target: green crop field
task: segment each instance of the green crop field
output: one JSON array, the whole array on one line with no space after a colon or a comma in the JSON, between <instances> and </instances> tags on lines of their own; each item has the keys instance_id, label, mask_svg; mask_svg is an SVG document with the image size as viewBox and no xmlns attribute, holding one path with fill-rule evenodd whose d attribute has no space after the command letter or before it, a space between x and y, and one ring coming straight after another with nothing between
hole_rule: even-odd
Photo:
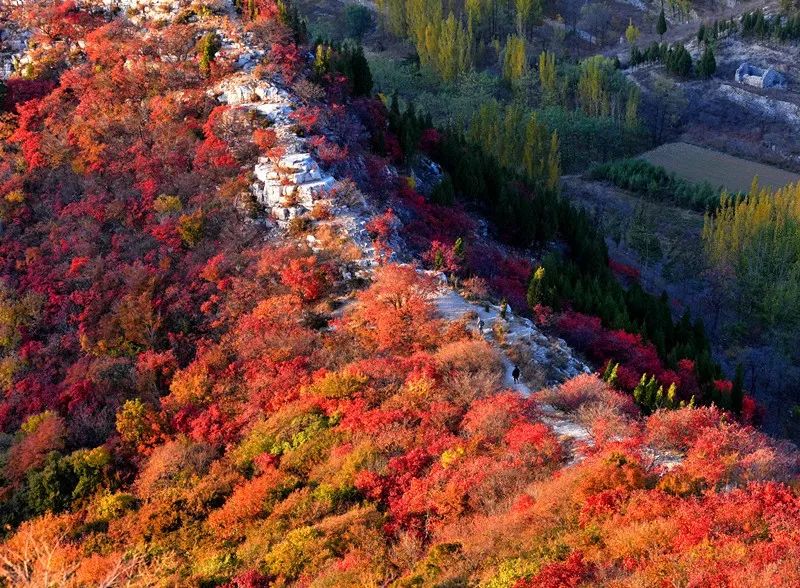
<instances>
[{"instance_id":1,"label":"green crop field","mask_svg":"<svg viewBox=\"0 0 800 588\"><path fill-rule=\"evenodd\" d=\"M652 164L660 166L682 178L694 182L706 181L713 186L721 186L732 192L748 192L754 176L758 176L760 185L778 188L800 180L800 176L773 166L765 165L686 143L680 142L665 144L640 156Z\"/></svg>"}]
</instances>

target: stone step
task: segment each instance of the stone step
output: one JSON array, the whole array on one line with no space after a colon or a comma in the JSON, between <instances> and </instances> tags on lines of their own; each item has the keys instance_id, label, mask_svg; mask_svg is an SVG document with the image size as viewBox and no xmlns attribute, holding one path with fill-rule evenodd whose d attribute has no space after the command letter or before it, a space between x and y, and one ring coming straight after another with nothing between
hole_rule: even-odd
<instances>
[{"instance_id":1,"label":"stone step","mask_svg":"<svg viewBox=\"0 0 800 588\"><path fill-rule=\"evenodd\" d=\"M279 166L282 168L292 172L308 172L315 169L318 169L318 165L314 159L308 153L296 153L294 154L286 155L280 159Z\"/></svg>"},{"instance_id":2,"label":"stone step","mask_svg":"<svg viewBox=\"0 0 800 588\"><path fill-rule=\"evenodd\" d=\"M259 114L268 118L274 122L289 122L289 116L293 110L290 105L279 103L263 103L255 106L255 109Z\"/></svg>"},{"instance_id":3,"label":"stone step","mask_svg":"<svg viewBox=\"0 0 800 588\"><path fill-rule=\"evenodd\" d=\"M319 180L302 184L298 186L298 192L300 196L312 201L318 199L326 194L330 191L335 183L335 179L329 175Z\"/></svg>"}]
</instances>

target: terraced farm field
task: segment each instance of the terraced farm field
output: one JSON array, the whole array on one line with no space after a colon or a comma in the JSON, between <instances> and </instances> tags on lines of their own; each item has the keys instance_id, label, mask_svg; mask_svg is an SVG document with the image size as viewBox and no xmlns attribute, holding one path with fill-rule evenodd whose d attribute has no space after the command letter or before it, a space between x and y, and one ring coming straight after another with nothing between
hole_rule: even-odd
<instances>
[{"instance_id":1,"label":"terraced farm field","mask_svg":"<svg viewBox=\"0 0 800 588\"><path fill-rule=\"evenodd\" d=\"M800 176L773 166L758 163L686 143L678 142L663 145L640 156L652 164L660 166L682 178L694 182L706 181L713 186L721 186L732 192L748 191L754 176L758 176L760 185L778 188L800 180Z\"/></svg>"}]
</instances>

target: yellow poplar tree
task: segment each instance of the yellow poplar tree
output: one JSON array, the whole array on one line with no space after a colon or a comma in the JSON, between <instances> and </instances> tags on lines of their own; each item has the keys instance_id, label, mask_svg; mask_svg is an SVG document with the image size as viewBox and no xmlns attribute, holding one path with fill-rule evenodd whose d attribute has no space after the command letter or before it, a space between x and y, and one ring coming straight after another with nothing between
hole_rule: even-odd
<instances>
[{"instance_id":1,"label":"yellow poplar tree","mask_svg":"<svg viewBox=\"0 0 800 588\"><path fill-rule=\"evenodd\" d=\"M581 74L578 83L578 96L581 107L585 113L591 116L608 116L610 111L610 104L607 91L605 87L605 76L603 70L606 59L598 55L584 60L581 65Z\"/></svg>"},{"instance_id":2,"label":"yellow poplar tree","mask_svg":"<svg viewBox=\"0 0 800 588\"><path fill-rule=\"evenodd\" d=\"M422 65L437 67L438 70L439 44L439 25L434 23L429 23L426 27L423 42L419 44L423 49L418 51Z\"/></svg>"},{"instance_id":3,"label":"yellow poplar tree","mask_svg":"<svg viewBox=\"0 0 800 588\"><path fill-rule=\"evenodd\" d=\"M519 155L522 148L524 138L520 132L524 115L522 107L518 105L511 105L506 108L503 122L502 135L499 148L498 158L502 165L511 168L515 168L519 166L520 160Z\"/></svg>"},{"instance_id":4,"label":"yellow poplar tree","mask_svg":"<svg viewBox=\"0 0 800 588\"><path fill-rule=\"evenodd\" d=\"M548 170L547 187L551 189L555 189L559 186L561 172L560 161L560 146L557 132L553 132L551 135L550 147L548 157L547 166Z\"/></svg>"},{"instance_id":5,"label":"yellow poplar tree","mask_svg":"<svg viewBox=\"0 0 800 588\"><path fill-rule=\"evenodd\" d=\"M630 129L639 125L638 110L640 99L640 91L636 86L632 86L629 92L625 107L625 126Z\"/></svg>"},{"instance_id":6,"label":"yellow poplar tree","mask_svg":"<svg viewBox=\"0 0 800 588\"><path fill-rule=\"evenodd\" d=\"M734 284L739 295L734 298L749 315L753 314L768 324L788 324L799 321L800 315L800 182L774 191L760 187L756 177L747 198L735 197L724 194L715 215L706 214L703 232L704 248L709 261L724 276L734 276Z\"/></svg>"},{"instance_id":7,"label":"yellow poplar tree","mask_svg":"<svg viewBox=\"0 0 800 588\"><path fill-rule=\"evenodd\" d=\"M525 42L524 38L510 34L507 39L504 53L503 70L503 77L509 81L516 81L522 78L525 74L527 70L527 60Z\"/></svg>"},{"instance_id":8,"label":"yellow poplar tree","mask_svg":"<svg viewBox=\"0 0 800 588\"><path fill-rule=\"evenodd\" d=\"M522 166L523 170L528 177L537 182L542 176L544 161L544 144L546 133L542 126L539 124L536 113L531 113L528 119L525 131L525 142L522 154Z\"/></svg>"},{"instance_id":9,"label":"yellow poplar tree","mask_svg":"<svg viewBox=\"0 0 800 588\"><path fill-rule=\"evenodd\" d=\"M522 36L526 35L527 30L533 10L534 0L515 0L516 17L517 25L517 31L518 35Z\"/></svg>"},{"instance_id":10,"label":"yellow poplar tree","mask_svg":"<svg viewBox=\"0 0 800 588\"><path fill-rule=\"evenodd\" d=\"M555 56L552 52L543 51L539 57L539 78L542 89L542 97L545 104L550 105L557 103L557 77Z\"/></svg>"},{"instance_id":11,"label":"yellow poplar tree","mask_svg":"<svg viewBox=\"0 0 800 588\"><path fill-rule=\"evenodd\" d=\"M625 31L625 35L626 39L630 45L634 45L638 39L640 35L639 29L632 23L632 19L629 19L629 24Z\"/></svg>"},{"instance_id":12,"label":"yellow poplar tree","mask_svg":"<svg viewBox=\"0 0 800 588\"><path fill-rule=\"evenodd\" d=\"M376 5L386 28L389 32L398 37L403 37L406 33L406 4L405 0L377 0Z\"/></svg>"}]
</instances>

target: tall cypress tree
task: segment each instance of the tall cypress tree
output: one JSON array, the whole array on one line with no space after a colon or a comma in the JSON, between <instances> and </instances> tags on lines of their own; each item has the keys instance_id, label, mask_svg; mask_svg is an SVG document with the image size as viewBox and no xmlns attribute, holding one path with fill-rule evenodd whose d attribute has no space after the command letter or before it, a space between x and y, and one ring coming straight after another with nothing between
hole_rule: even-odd
<instances>
[{"instance_id":1,"label":"tall cypress tree","mask_svg":"<svg viewBox=\"0 0 800 588\"><path fill-rule=\"evenodd\" d=\"M659 36L663 42L663 36L667 29L667 24L663 7L662 8L659 15L657 24L656 31Z\"/></svg>"}]
</instances>

